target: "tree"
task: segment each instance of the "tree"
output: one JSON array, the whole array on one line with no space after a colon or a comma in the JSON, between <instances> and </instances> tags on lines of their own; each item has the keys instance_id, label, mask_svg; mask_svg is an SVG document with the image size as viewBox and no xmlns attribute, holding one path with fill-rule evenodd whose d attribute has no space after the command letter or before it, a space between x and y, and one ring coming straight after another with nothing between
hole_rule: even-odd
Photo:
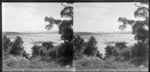
<instances>
[{"instance_id":1,"label":"tree","mask_svg":"<svg viewBox=\"0 0 150 72\"><path fill-rule=\"evenodd\" d=\"M96 55L98 51L98 49L96 45L97 43L96 39L95 39L92 35L87 43L86 47L84 51L84 55L85 54L89 56L96 56Z\"/></svg>"},{"instance_id":2,"label":"tree","mask_svg":"<svg viewBox=\"0 0 150 72\"><path fill-rule=\"evenodd\" d=\"M65 55L65 59L67 59L67 61L72 63L73 59L73 47L72 43L73 37L73 27L72 29L73 23L73 8L72 4L74 3L67 3L65 4L61 3L62 6L64 6L64 8L60 13L61 17L63 18L67 18L70 20L65 20L55 19L51 17L45 17L45 21L50 23L48 25L47 24L45 28L49 30L53 27L54 23L55 24L58 26L59 30L59 34L61 35L61 39L65 41L63 42L67 44L63 44L67 46L68 47L64 47L67 48L62 50L66 50ZM69 47L69 51L68 49ZM70 52L67 52L68 51Z\"/></svg>"},{"instance_id":3,"label":"tree","mask_svg":"<svg viewBox=\"0 0 150 72\"><path fill-rule=\"evenodd\" d=\"M9 54L9 53L11 49L12 43L10 39L6 36L3 36L2 39L2 47L3 55L5 55Z\"/></svg>"},{"instance_id":4,"label":"tree","mask_svg":"<svg viewBox=\"0 0 150 72\"><path fill-rule=\"evenodd\" d=\"M83 43L84 45L84 40L81 36L77 35L74 35L73 40L74 54L74 59L78 59L78 58L82 57L84 50Z\"/></svg>"},{"instance_id":5,"label":"tree","mask_svg":"<svg viewBox=\"0 0 150 72\"><path fill-rule=\"evenodd\" d=\"M126 28L127 24L131 25L132 27L133 32L132 30L132 32L135 36L135 40L139 41L138 42L142 41L140 42L147 43L145 42L149 41L149 2L140 2L141 5L134 4L139 8L134 12L135 19L136 18L141 18L145 20L130 20L126 18L119 17L118 21L124 23L118 27L122 30L124 30Z\"/></svg>"},{"instance_id":6,"label":"tree","mask_svg":"<svg viewBox=\"0 0 150 72\"><path fill-rule=\"evenodd\" d=\"M131 25L132 27L132 34L136 35L135 36L134 39L137 40L137 44L135 44L134 49L133 47L132 52L135 58L136 57L138 61L139 59L138 63L137 61L138 64L140 60L140 63L141 63L141 61L145 62L144 61L149 59L147 58L149 54L148 55L149 51L148 53L149 46L148 41L149 43L149 2L147 1L145 2L139 2L139 4L135 3L137 4L135 4L138 8L134 13L135 18L141 18L144 20L130 20L126 18L119 17L118 21L124 23L119 27L122 31L123 30L126 28L127 24Z\"/></svg>"},{"instance_id":7,"label":"tree","mask_svg":"<svg viewBox=\"0 0 150 72\"><path fill-rule=\"evenodd\" d=\"M42 46L45 47L48 51L49 49L54 47L53 44L53 42L49 41L51 42L44 42L43 41Z\"/></svg>"},{"instance_id":8,"label":"tree","mask_svg":"<svg viewBox=\"0 0 150 72\"><path fill-rule=\"evenodd\" d=\"M21 37L19 36L18 35L13 43L12 49L11 49L10 53L14 55L23 55L24 50L23 43L24 43Z\"/></svg>"}]
</instances>

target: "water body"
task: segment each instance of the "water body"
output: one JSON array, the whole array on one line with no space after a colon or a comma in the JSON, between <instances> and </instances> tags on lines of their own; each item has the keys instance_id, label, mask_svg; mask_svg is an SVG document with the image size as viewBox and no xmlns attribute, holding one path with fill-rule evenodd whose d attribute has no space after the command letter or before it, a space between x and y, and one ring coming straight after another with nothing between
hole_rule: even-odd
<instances>
[{"instance_id":1,"label":"water body","mask_svg":"<svg viewBox=\"0 0 150 72\"><path fill-rule=\"evenodd\" d=\"M110 44L115 44L115 42L123 42L121 41L127 42L127 44L128 46L133 44L137 41L134 40L134 35L132 34L101 34L99 35L88 35L80 36L84 39L86 40L84 41L88 41L90 37L90 36L94 36L95 37L97 42L98 42L97 45L98 49L100 52L101 53L104 55L105 53L105 47ZM23 39L24 43L24 48L28 54L29 53L31 55L32 51L31 47L32 49L33 45L37 44L41 45L39 44L45 41L48 42L46 41L50 41L54 42L54 46L55 46L63 42L60 38L61 36L58 34L32 34L28 35L18 35ZM10 41L14 41L14 40L16 36L17 35L12 35L14 36L7 36L12 40Z\"/></svg>"}]
</instances>

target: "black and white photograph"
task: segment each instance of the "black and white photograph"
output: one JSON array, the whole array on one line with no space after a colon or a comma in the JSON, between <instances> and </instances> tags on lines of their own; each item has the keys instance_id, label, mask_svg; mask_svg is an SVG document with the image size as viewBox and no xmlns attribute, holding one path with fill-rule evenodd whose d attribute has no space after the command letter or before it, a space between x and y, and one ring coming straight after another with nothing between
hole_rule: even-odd
<instances>
[{"instance_id":1,"label":"black and white photograph","mask_svg":"<svg viewBox=\"0 0 150 72\"><path fill-rule=\"evenodd\" d=\"M132 71L137 72L148 72L149 64L149 0L145 0L141 2L2 2L2 22L1 26L2 32L2 71L5 72L13 71L30 72L34 71L43 72L53 72L62 71L67 72L90 71L88 72L95 71L104 71L109 72L107 71L121 72L119 71L130 72Z\"/></svg>"}]
</instances>

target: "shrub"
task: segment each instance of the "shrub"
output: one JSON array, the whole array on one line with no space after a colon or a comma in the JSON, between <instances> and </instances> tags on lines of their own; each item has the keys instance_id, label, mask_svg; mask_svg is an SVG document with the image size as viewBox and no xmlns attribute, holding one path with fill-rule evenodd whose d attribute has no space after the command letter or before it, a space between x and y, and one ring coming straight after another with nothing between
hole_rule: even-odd
<instances>
[{"instance_id":1,"label":"shrub","mask_svg":"<svg viewBox=\"0 0 150 72\"><path fill-rule=\"evenodd\" d=\"M123 52L119 49L120 48L112 45L107 45L105 49L106 53L105 54L104 60L108 59L109 61L109 59L112 60L119 60L121 57L121 52ZM116 58L114 59L110 59L111 57Z\"/></svg>"},{"instance_id":2,"label":"shrub","mask_svg":"<svg viewBox=\"0 0 150 72\"><path fill-rule=\"evenodd\" d=\"M32 56L45 56L47 52L47 49L44 47L36 45L35 44L32 48Z\"/></svg>"},{"instance_id":3,"label":"shrub","mask_svg":"<svg viewBox=\"0 0 150 72\"><path fill-rule=\"evenodd\" d=\"M59 55L63 56L61 57L69 58L73 58L72 55L73 57L73 53L71 49L71 48L74 49L72 48L73 46L68 43L70 42L65 42L61 44L61 48L59 48L60 55L59 53ZM60 50L61 50L61 51L60 52Z\"/></svg>"},{"instance_id":4,"label":"shrub","mask_svg":"<svg viewBox=\"0 0 150 72\"><path fill-rule=\"evenodd\" d=\"M69 42L64 42L64 43L61 43L61 45L60 46L58 46L51 50L55 50L51 52L55 53L54 51L56 51L56 55L58 59L58 63L60 63L61 65L68 65L69 64L72 63L72 60L73 60L73 50L70 49L74 49L72 48L73 47L73 45L69 44ZM55 55L55 54L54 55Z\"/></svg>"},{"instance_id":5,"label":"shrub","mask_svg":"<svg viewBox=\"0 0 150 72\"><path fill-rule=\"evenodd\" d=\"M34 45L31 49L32 49L32 56L37 55L39 55L39 51L38 51L40 47L38 45Z\"/></svg>"},{"instance_id":6,"label":"shrub","mask_svg":"<svg viewBox=\"0 0 150 72\"><path fill-rule=\"evenodd\" d=\"M138 58L137 59L138 64L140 61L141 65L144 61L148 60L149 54L149 50L148 49L150 48L147 48L147 45L141 42L137 42L139 43L135 44L134 48L132 50L132 54L134 58Z\"/></svg>"},{"instance_id":7,"label":"shrub","mask_svg":"<svg viewBox=\"0 0 150 72\"><path fill-rule=\"evenodd\" d=\"M23 43L24 43L21 37L19 36L18 35L13 43L12 49L11 49L10 53L14 55L22 55L24 51Z\"/></svg>"},{"instance_id":8,"label":"shrub","mask_svg":"<svg viewBox=\"0 0 150 72\"><path fill-rule=\"evenodd\" d=\"M73 43L74 51L74 59L77 59L82 57L84 51L83 42L84 44L84 39L80 37L82 36L77 35L75 35L73 39Z\"/></svg>"},{"instance_id":9,"label":"shrub","mask_svg":"<svg viewBox=\"0 0 150 72\"><path fill-rule=\"evenodd\" d=\"M115 46L120 48L122 51L122 49L127 47L126 44L126 42L116 42Z\"/></svg>"},{"instance_id":10,"label":"shrub","mask_svg":"<svg viewBox=\"0 0 150 72\"><path fill-rule=\"evenodd\" d=\"M2 48L3 54L4 56L9 54L11 49L12 43L10 40L7 36L3 36L2 39Z\"/></svg>"},{"instance_id":11,"label":"shrub","mask_svg":"<svg viewBox=\"0 0 150 72\"><path fill-rule=\"evenodd\" d=\"M85 50L84 49L84 54L86 54L88 56L96 56L96 54L98 51L98 50L96 46L97 42L95 38L92 36L91 36L89 40L86 44L87 44Z\"/></svg>"},{"instance_id":12,"label":"shrub","mask_svg":"<svg viewBox=\"0 0 150 72\"><path fill-rule=\"evenodd\" d=\"M60 53L58 50L62 47L59 45L55 46L54 48L50 48L47 52L45 56L45 59L49 58L54 59L58 59L60 57L58 56Z\"/></svg>"},{"instance_id":13,"label":"shrub","mask_svg":"<svg viewBox=\"0 0 150 72\"><path fill-rule=\"evenodd\" d=\"M71 45L66 42L63 43L61 43L61 44L54 47L48 50L45 56L46 57L50 57L52 59L58 59L58 60L71 58L71 54L74 52L71 52L70 48L73 47L68 45Z\"/></svg>"},{"instance_id":14,"label":"shrub","mask_svg":"<svg viewBox=\"0 0 150 72\"><path fill-rule=\"evenodd\" d=\"M44 47L48 50L49 48L53 48L54 46L53 47L53 42L43 42L42 45Z\"/></svg>"},{"instance_id":15,"label":"shrub","mask_svg":"<svg viewBox=\"0 0 150 72\"><path fill-rule=\"evenodd\" d=\"M113 54L112 51L113 50L115 46L109 45L107 47L106 45L105 51L106 49L106 54L105 52L106 57L109 56L111 56Z\"/></svg>"}]
</instances>

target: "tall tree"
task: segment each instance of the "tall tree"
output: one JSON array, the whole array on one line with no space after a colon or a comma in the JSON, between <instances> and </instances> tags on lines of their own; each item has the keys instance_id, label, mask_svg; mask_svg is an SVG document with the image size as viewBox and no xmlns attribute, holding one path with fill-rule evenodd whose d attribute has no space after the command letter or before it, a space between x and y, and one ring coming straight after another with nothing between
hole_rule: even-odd
<instances>
[{"instance_id":1,"label":"tall tree","mask_svg":"<svg viewBox=\"0 0 150 72\"><path fill-rule=\"evenodd\" d=\"M59 34L61 35L61 39L64 40L65 46L66 44L69 49L65 50L69 52L65 53L66 54L68 55L65 56L67 60L68 58L70 62L71 60L71 64L73 60L73 44L72 46L73 42L72 44L73 36L73 27L72 29L73 23L73 5L72 7L73 3L64 3L66 4L62 3L61 4L63 7L64 5L64 9L60 12L61 17L64 18L69 18L66 20L55 19L52 17L45 17L45 21L50 23L48 25L47 24L45 28L49 30L53 27L54 23L55 24L58 26L59 30Z\"/></svg>"},{"instance_id":2,"label":"tall tree","mask_svg":"<svg viewBox=\"0 0 150 72\"><path fill-rule=\"evenodd\" d=\"M149 56L149 2L147 1L145 2L140 2L135 4L138 8L134 13L135 18L140 18L143 20L128 20L130 19L120 17L118 20L118 21L124 23L119 27L122 31L123 30L126 28L127 24L131 25L132 27L132 32L135 36L134 37L136 41L137 39L137 42L132 50L132 54L133 58L138 58L134 60L136 61L132 61L137 63L135 64L141 65L142 63L147 61Z\"/></svg>"},{"instance_id":3,"label":"tall tree","mask_svg":"<svg viewBox=\"0 0 150 72\"><path fill-rule=\"evenodd\" d=\"M143 20L131 20L126 18L120 17L119 17L118 21L124 23L118 27L122 30L124 30L126 28L127 24L131 25L132 27L133 32L132 30L132 32L135 36L135 40L137 40L139 42L147 43L149 40L149 2L140 2L135 4L138 8L134 13L135 18L140 18Z\"/></svg>"}]
</instances>

